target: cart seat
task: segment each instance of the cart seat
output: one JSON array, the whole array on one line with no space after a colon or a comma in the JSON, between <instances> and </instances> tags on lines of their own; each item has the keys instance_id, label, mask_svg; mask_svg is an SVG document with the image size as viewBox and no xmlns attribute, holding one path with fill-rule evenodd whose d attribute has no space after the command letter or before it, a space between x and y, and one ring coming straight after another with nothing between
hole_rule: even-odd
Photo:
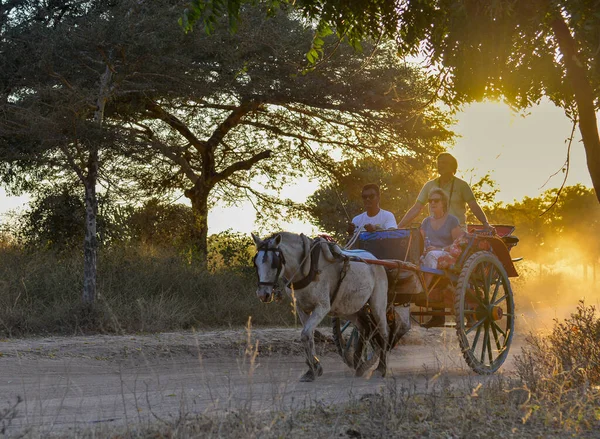
<instances>
[{"instance_id":1,"label":"cart seat","mask_svg":"<svg viewBox=\"0 0 600 439\"><path fill-rule=\"evenodd\" d=\"M361 249L341 249L341 252L343 255L355 260L370 259L378 259L371 252Z\"/></svg>"}]
</instances>

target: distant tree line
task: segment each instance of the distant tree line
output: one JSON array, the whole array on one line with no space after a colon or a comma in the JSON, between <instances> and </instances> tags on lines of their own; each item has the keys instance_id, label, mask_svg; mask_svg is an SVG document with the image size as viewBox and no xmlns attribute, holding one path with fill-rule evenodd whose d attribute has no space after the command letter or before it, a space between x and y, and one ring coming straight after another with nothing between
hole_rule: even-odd
<instances>
[{"instance_id":1,"label":"distant tree line","mask_svg":"<svg viewBox=\"0 0 600 439\"><path fill-rule=\"evenodd\" d=\"M585 277L592 276L596 279L599 274L597 270L600 263L600 206L597 202L594 190L579 184L565 187L557 199L558 189L551 189L536 197L527 197L509 204L500 203L489 206L488 217L492 222L517 226L515 233L522 241L523 245L515 249L518 253L540 264L551 264L562 261L572 266L581 265ZM593 271L593 275L588 275L588 267Z\"/></svg>"}]
</instances>

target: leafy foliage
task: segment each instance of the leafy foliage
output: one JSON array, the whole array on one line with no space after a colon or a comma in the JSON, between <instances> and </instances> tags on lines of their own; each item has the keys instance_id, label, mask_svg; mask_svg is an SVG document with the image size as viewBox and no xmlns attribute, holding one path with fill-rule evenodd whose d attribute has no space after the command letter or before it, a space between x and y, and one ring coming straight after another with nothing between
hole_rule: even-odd
<instances>
[{"instance_id":1,"label":"leafy foliage","mask_svg":"<svg viewBox=\"0 0 600 439\"><path fill-rule=\"evenodd\" d=\"M249 235L228 230L223 232L209 236L208 246L209 250L209 263L208 268L212 271L229 270L238 268L242 268L251 271L255 270L252 266L252 258L255 252L255 245Z\"/></svg>"},{"instance_id":2,"label":"leafy foliage","mask_svg":"<svg viewBox=\"0 0 600 439\"><path fill-rule=\"evenodd\" d=\"M439 94L446 102L456 105L483 99L502 99L515 108L523 109L540 102L541 97L546 96L564 110L569 119L578 122L587 156L588 167L596 192L596 197L600 201L600 139L595 113L600 107L600 52L597 45L600 40L600 2L596 1L563 0L503 1L484 2L473 0L411 0L350 2L339 0L308 0L275 2L267 0L268 5L291 4L303 15L319 22L318 28L330 27L338 29L338 38L347 36L352 43L368 35L376 38L380 35L396 38L398 53L402 56L424 56L438 73ZM246 2L241 0L216 0L221 4L227 4L227 14L234 22L239 16L240 7ZM205 19L216 10L207 11L205 0L193 0L191 10L199 12L195 17ZM308 59L312 62L318 53L313 45ZM191 27L188 19L186 30Z\"/></svg>"},{"instance_id":3,"label":"leafy foliage","mask_svg":"<svg viewBox=\"0 0 600 439\"><path fill-rule=\"evenodd\" d=\"M39 192L35 198L30 202L28 210L20 216L19 237L29 248L43 248L57 250L71 250L80 246L84 232L85 214L85 207L81 195L74 192L73 188L63 186L56 189L47 188L43 192Z\"/></svg>"}]
</instances>

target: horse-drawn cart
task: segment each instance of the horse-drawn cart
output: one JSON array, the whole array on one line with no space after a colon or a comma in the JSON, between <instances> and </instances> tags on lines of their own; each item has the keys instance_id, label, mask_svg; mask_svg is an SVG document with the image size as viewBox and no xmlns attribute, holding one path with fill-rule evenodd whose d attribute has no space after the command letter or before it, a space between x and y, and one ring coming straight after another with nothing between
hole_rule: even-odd
<instances>
[{"instance_id":1,"label":"horse-drawn cart","mask_svg":"<svg viewBox=\"0 0 600 439\"><path fill-rule=\"evenodd\" d=\"M372 253L377 259L363 259L365 263L385 266L388 276L388 302L387 317L389 328L388 349L395 347L404 333L409 329L408 314L414 323L423 325L434 316L453 316L458 339L464 358L473 371L482 374L490 374L498 370L507 357L514 331L514 300L509 278L518 276L509 252L519 239L511 235L515 227L509 226L495 226L496 234L485 233L481 227L470 226L460 256L455 263L445 270L431 269L419 264L423 246L419 229L373 232L360 234L359 247ZM341 357L348 366L367 365L376 361L373 350L369 349L370 337L374 330L367 307L363 314L361 327L369 329L360 333L351 322L333 318L333 337Z\"/></svg>"}]
</instances>

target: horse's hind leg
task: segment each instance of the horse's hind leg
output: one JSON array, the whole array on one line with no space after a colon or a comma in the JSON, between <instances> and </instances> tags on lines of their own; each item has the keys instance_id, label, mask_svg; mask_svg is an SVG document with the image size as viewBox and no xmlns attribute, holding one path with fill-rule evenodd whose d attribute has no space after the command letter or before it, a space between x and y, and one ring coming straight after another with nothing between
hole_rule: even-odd
<instances>
[{"instance_id":1,"label":"horse's hind leg","mask_svg":"<svg viewBox=\"0 0 600 439\"><path fill-rule=\"evenodd\" d=\"M317 306L309 316L304 325L301 335L301 341L304 345L306 358L309 369L301 378L300 381L307 382L314 381L315 378L322 375L323 371L322 367L316 355L314 340L314 331L316 327L323 319L329 311L329 307Z\"/></svg>"},{"instance_id":2,"label":"horse's hind leg","mask_svg":"<svg viewBox=\"0 0 600 439\"><path fill-rule=\"evenodd\" d=\"M381 373L382 376L385 376L387 372L387 354L388 332L388 328L386 316L387 300L387 282L377 282L372 295L369 300L369 305L372 311L371 315L375 323L377 329L373 335L375 343L378 347L379 357L379 363L376 370Z\"/></svg>"}]
</instances>

